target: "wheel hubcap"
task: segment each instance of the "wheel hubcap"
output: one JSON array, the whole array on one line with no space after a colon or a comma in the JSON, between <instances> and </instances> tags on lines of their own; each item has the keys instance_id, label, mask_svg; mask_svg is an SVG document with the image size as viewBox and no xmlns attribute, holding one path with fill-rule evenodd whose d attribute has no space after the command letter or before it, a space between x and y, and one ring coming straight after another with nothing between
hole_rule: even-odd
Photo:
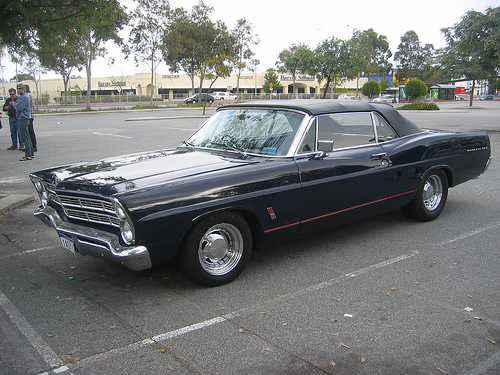
<instances>
[{"instance_id":1,"label":"wheel hubcap","mask_svg":"<svg viewBox=\"0 0 500 375\"><path fill-rule=\"evenodd\" d=\"M216 276L220 276L226 274L235 268L238 264L242 256L244 243L242 235L238 229L233 224L223 223L211 227L205 234L200 241L198 252L200 263L204 270L210 274Z\"/></svg>"},{"instance_id":2,"label":"wheel hubcap","mask_svg":"<svg viewBox=\"0 0 500 375\"><path fill-rule=\"evenodd\" d=\"M435 175L431 175L427 180L424 186L423 191L423 201L424 205L427 210L432 211L438 207L441 202L443 193L443 187L441 179Z\"/></svg>"}]
</instances>

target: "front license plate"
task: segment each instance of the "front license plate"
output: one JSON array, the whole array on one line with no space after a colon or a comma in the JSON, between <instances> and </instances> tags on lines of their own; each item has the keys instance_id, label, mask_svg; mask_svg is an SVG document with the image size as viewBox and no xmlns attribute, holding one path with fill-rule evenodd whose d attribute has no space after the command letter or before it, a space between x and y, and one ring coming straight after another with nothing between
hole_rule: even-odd
<instances>
[{"instance_id":1,"label":"front license plate","mask_svg":"<svg viewBox=\"0 0 500 375\"><path fill-rule=\"evenodd\" d=\"M76 254L74 245L74 241L69 237L63 234L59 234L60 239L63 247L69 250L74 254Z\"/></svg>"}]
</instances>

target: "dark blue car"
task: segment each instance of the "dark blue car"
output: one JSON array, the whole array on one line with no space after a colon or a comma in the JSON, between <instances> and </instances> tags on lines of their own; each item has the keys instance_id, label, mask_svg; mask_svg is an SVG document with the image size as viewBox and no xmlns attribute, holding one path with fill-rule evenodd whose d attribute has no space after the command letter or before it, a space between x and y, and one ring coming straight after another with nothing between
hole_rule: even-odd
<instances>
[{"instance_id":1,"label":"dark blue car","mask_svg":"<svg viewBox=\"0 0 500 375\"><path fill-rule=\"evenodd\" d=\"M295 101L269 101L223 106L190 137L175 149L161 150L54 168L33 173L31 178L41 198L41 205L33 214L56 230L64 247L76 253L110 259L138 271L175 259L187 277L203 285L212 286L229 282L240 274L255 249L399 208L411 218L425 222L437 218L445 206L449 188L478 177L487 169L491 155L489 137L484 133L457 133L423 130L402 116L391 105L339 100L299 100Z\"/></svg>"}]
</instances>

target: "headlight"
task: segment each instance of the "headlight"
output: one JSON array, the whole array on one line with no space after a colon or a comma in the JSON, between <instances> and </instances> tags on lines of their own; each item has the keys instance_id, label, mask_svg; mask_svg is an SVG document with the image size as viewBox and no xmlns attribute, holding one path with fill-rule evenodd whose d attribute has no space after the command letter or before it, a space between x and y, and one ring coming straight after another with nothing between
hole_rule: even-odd
<instances>
[{"instance_id":1,"label":"headlight","mask_svg":"<svg viewBox=\"0 0 500 375\"><path fill-rule=\"evenodd\" d=\"M120 232L122 240L128 245L132 245L135 241L135 231L133 226L132 221L124 208L118 200L114 200L115 211L117 216L120 221Z\"/></svg>"}]
</instances>

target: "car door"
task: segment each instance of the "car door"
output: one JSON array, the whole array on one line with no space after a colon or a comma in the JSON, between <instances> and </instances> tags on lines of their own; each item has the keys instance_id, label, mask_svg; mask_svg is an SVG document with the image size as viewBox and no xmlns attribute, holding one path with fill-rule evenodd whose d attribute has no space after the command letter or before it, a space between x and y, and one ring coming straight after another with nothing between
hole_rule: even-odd
<instances>
[{"instance_id":1,"label":"car door","mask_svg":"<svg viewBox=\"0 0 500 375\"><path fill-rule=\"evenodd\" d=\"M302 186L301 209L301 230L306 231L336 224L340 224L376 213L388 204L387 199L391 194L390 178L388 178L391 162L376 136L376 120L372 112L361 112L359 113L340 113L318 116L307 132L296 159ZM317 145L333 144L333 150L321 153ZM392 134L384 135L388 141L397 134L389 129ZM313 148L311 145L313 138L316 143Z\"/></svg>"}]
</instances>

